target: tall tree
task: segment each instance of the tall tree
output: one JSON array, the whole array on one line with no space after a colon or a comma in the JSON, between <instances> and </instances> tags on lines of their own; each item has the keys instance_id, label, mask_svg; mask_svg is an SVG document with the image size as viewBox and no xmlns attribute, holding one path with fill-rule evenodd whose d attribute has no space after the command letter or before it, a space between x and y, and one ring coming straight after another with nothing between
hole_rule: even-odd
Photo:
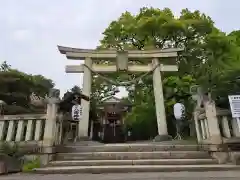
<instances>
[{"instance_id":1,"label":"tall tree","mask_svg":"<svg viewBox=\"0 0 240 180\"><path fill-rule=\"evenodd\" d=\"M35 75L27 74L23 72L10 68L12 67L5 62L1 65L0 76L0 99L6 102L7 106L5 109L6 113L10 114L15 113L13 114L20 113L25 113L34 111L34 110L30 103L30 96L33 92L34 93L38 96L44 97L54 85L53 81L44 77L45 76L39 75Z\"/></svg>"},{"instance_id":2,"label":"tall tree","mask_svg":"<svg viewBox=\"0 0 240 180\"><path fill-rule=\"evenodd\" d=\"M135 15L128 12L123 13L118 19L110 24L103 33L104 37L101 41L101 46L98 48L112 48L122 50L137 49L139 50L157 48L183 48L184 50L180 55L177 61L179 68L179 72L175 73L163 73L164 83L164 88L166 109L169 116L167 121L171 121L172 112L171 111L173 103L180 100L185 100L185 105L191 107L192 104L189 92L190 86L197 84L201 85L206 91L210 91L218 96L216 92L217 88L224 87L223 82L229 80L229 76L233 77L239 66L239 51L232 39L221 32L215 27L213 22L210 17L198 11L190 11L187 9L183 9L179 17L175 17L170 9L166 8L162 10L155 8L146 8L144 7ZM131 122L135 120L139 122L156 122L153 100L152 81L150 77L146 77L135 84L134 87L127 87L130 91L129 96L135 104L132 113L128 116ZM136 78L136 75L131 75L130 78ZM120 79L124 80L125 76L120 76ZM146 62L135 62L138 63L148 63ZM147 112L148 116L143 114ZM148 121L150 117L152 120Z\"/></svg>"}]
</instances>

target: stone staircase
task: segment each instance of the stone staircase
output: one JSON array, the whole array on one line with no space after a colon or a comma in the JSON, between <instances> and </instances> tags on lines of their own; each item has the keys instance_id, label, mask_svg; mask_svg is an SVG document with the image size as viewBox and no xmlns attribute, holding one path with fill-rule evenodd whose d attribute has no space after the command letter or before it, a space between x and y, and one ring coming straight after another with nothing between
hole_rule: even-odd
<instances>
[{"instance_id":1,"label":"stone staircase","mask_svg":"<svg viewBox=\"0 0 240 180\"><path fill-rule=\"evenodd\" d=\"M212 158L209 152L203 151L203 147L196 145L184 145L178 144L174 145L170 144L148 143L135 144L133 144L80 144L70 145L60 148L56 156L56 160L51 162L46 167L34 169L36 173L50 174L55 173L65 174L78 173L118 173L122 172L126 173L131 172L159 172L194 171L210 171L233 170L238 170L239 166L228 164L218 164L217 160Z\"/></svg>"}]
</instances>

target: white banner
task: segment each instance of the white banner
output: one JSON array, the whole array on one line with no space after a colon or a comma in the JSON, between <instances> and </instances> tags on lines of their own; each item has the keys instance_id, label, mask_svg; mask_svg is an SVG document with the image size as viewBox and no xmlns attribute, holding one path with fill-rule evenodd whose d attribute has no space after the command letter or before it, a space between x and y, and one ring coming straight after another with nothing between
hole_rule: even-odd
<instances>
[{"instance_id":1,"label":"white banner","mask_svg":"<svg viewBox=\"0 0 240 180\"><path fill-rule=\"evenodd\" d=\"M75 120L81 120L82 116L82 106L78 104L76 106L75 104L72 108L72 119Z\"/></svg>"}]
</instances>

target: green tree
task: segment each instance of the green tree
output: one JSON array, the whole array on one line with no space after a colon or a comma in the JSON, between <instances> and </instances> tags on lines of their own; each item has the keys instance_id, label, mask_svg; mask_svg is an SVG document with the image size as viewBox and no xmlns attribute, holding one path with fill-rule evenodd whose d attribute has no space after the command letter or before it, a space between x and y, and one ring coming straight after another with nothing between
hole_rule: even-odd
<instances>
[{"instance_id":1,"label":"green tree","mask_svg":"<svg viewBox=\"0 0 240 180\"><path fill-rule=\"evenodd\" d=\"M122 15L117 21L113 21L103 33L104 37L102 41L102 47L122 49L136 49L165 48L184 48L183 54L179 60L180 73L188 73L195 74L195 71L201 63L203 59L200 56L202 52L198 45L205 41L206 36L214 31L217 31L213 24L211 18L197 11L192 12L187 9L182 10L180 17L176 18L173 14L170 9L166 8L162 10L153 8L142 8L137 15L133 15L128 12L122 14Z\"/></svg>"},{"instance_id":2,"label":"green tree","mask_svg":"<svg viewBox=\"0 0 240 180\"><path fill-rule=\"evenodd\" d=\"M234 39L237 46L240 47L240 30L236 30L238 31L232 31L231 34L230 32L228 36Z\"/></svg>"},{"instance_id":3,"label":"green tree","mask_svg":"<svg viewBox=\"0 0 240 180\"><path fill-rule=\"evenodd\" d=\"M5 113L9 114L26 113L32 112L36 110L35 109L30 103L30 96L33 92L34 93L38 96L44 97L54 85L53 81L44 77L45 76L39 75L35 75L27 74L23 72L10 68L12 67L5 62L1 65L0 76L0 99L4 101L7 105L5 108Z\"/></svg>"},{"instance_id":4,"label":"green tree","mask_svg":"<svg viewBox=\"0 0 240 180\"><path fill-rule=\"evenodd\" d=\"M172 105L178 101L183 101L191 113L192 103L189 92L190 86L197 84L203 87L207 93L209 91L217 97L226 94L218 93L218 88L224 89L224 83L234 76L238 70L239 58L239 51L232 37L228 36L217 29L210 17L198 11L191 12L187 9L183 9L179 17L174 16L170 9L166 8L162 10L155 8L141 8L139 12L135 15L128 12L123 13L117 20L112 22L103 33L104 37L101 41L101 46L98 48L112 48L120 50L138 49L139 50L157 48L183 48L184 50L180 55L176 62L179 67L179 72L175 73L163 73L163 77L166 109L169 123L172 121ZM130 90L129 97L134 104L133 112L127 117L132 125L136 122L144 122L144 127L149 122L149 129L153 129L152 124L156 123L155 112L153 104L154 101L152 87L152 81L151 77L146 77L135 84L133 90L130 86L126 88ZM124 80L126 76L120 76L119 79ZM130 78L136 78L137 75L131 75ZM135 62L138 63L148 63L146 62Z\"/></svg>"}]
</instances>

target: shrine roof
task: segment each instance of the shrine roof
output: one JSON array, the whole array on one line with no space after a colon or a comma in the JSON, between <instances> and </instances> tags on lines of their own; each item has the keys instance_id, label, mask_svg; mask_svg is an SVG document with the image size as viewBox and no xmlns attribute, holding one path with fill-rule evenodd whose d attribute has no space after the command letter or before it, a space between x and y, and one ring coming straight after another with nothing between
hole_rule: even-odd
<instances>
[{"instance_id":1,"label":"shrine roof","mask_svg":"<svg viewBox=\"0 0 240 180\"><path fill-rule=\"evenodd\" d=\"M105 98L101 101L101 102L100 106L104 104L121 103L120 104L128 105L131 105L130 101L126 100L125 102L123 99L118 98L114 96L110 96Z\"/></svg>"}]
</instances>

